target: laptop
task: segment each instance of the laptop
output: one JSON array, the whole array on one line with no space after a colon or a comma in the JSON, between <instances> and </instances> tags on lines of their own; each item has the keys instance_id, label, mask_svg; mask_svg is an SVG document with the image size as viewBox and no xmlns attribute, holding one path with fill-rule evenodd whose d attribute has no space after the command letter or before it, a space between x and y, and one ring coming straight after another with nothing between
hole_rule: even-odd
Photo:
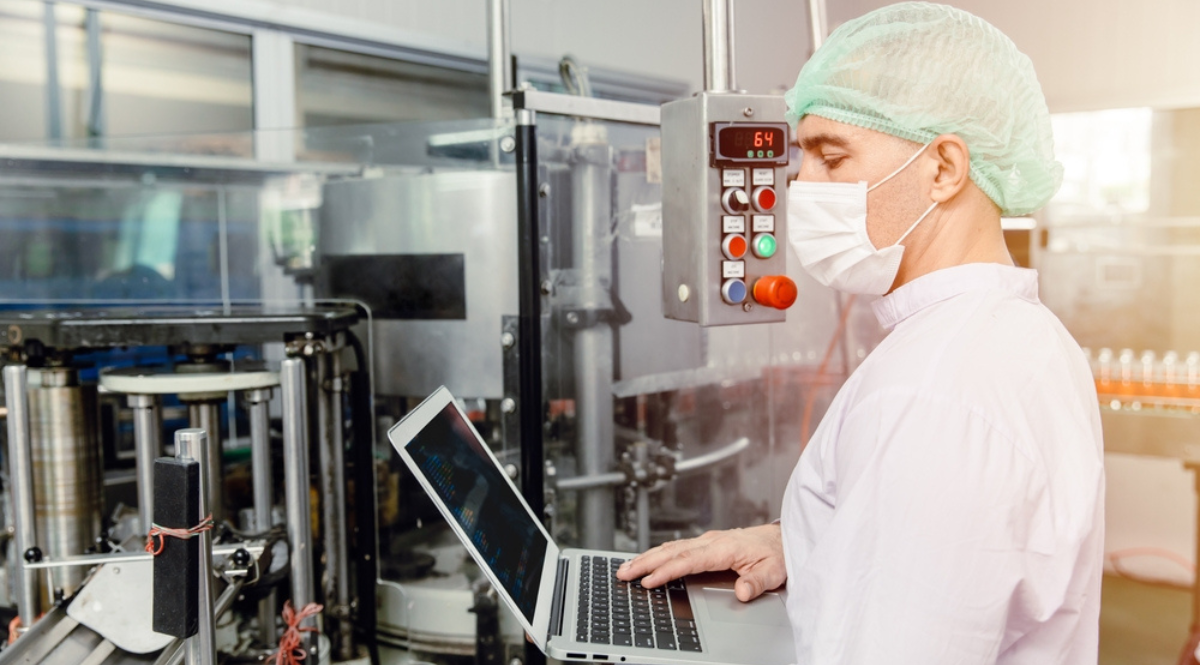
<instances>
[{"instance_id":1,"label":"laptop","mask_svg":"<svg viewBox=\"0 0 1200 665\"><path fill-rule=\"evenodd\" d=\"M565 660L623 663L714 663L768 665L794 663L793 640L782 591L769 592L749 603L738 602L734 591L735 573L693 575L652 590L615 579L616 568L634 554L559 548L445 387L441 387L389 431L388 438L534 643L549 657Z\"/></svg>"}]
</instances>

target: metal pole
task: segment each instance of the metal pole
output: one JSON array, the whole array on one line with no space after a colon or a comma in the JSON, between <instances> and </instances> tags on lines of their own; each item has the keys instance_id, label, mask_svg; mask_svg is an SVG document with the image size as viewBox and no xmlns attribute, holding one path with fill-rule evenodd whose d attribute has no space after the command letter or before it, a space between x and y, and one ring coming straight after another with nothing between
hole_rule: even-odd
<instances>
[{"instance_id":1,"label":"metal pole","mask_svg":"<svg viewBox=\"0 0 1200 665\"><path fill-rule=\"evenodd\" d=\"M222 444L220 436L220 402L205 401L189 403L189 422L191 427L205 430L208 436L208 444L205 449L206 459L197 460L208 469L208 473L204 476L211 513L215 523L224 519L223 506L223 485Z\"/></svg>"},{"instance_id":2,"label":"metal pole","mask_svg":"<svg viewBox=\"0 0 1200 665\"><path fill-rule=\"evenodd\" d=\"M539 242L539 192L537 151L536 116L533 111L522 109L516 113L515 150L518 220L519 305L518 326L520 452L522 493L534 515L542 518L544 511L543 395L541 356L541 287L542 275ZM542 665L546 656L530 642L525 649L526 665Z\"/></svg>"},{"instance_id":3,"label":"metal pole","mask_svg":"<svg viewBox=\"0 0 1200 665\"><path fill-rule=\"evenodd\" d=\"M273 491L272 484L269 429L269 406L273 391L268 388L247 391L246 396L249 407L254 515L256 531L265 532L272 527ZM273 592L260 601L258 612L260 641L270 646L276 642L275 618L277 614L276 596Z\"/></svg>"},{"instance_id":4,"label":"metal pole","mask_svg":"<svg viewBox=\"0 0 1200 665\"><path fill-rule=\"evenodd\" d=\"M343 371L340 353L336 351L329 355L330 370L329 385L330 455L333 491L328 496L333 519L327 522L329 567L335 573L333 596L336 600L333 614L338 620L338 656L335 660L349 660L354 656L353 627L350 621L350 591L348 542L346 524L346 494L343 396L344 392Z\"/></svg>"},{"instance_id":5,"label":"metal pole","mask_svg":"<svg viewBox=\"0 0 1200 665\"><path fill-rule=\"evenodd\" d=\"M824 39L828 32L827 23L826 4L826 0L808 0L808 7L810 31L814 52L822 46Z\"/></svg>"},{"instance_id":6,"label":"metal pole","mask_svg":"<svg viewBox=\"0 0 1200 665\"><path fill-rule=\"evenodd\" d=\"M650 518L649 485L644 481L638 483L636 490L637 532L638 551L643 552L650 548ZM645 469L649 463L648 444L640 441L633 445L636 468Z\"/></svg>"},{"instance_id":7,"label":"metal pole","mask_svg":"<svg viewBox=\"0 0 1200 665\"><path fill-rule=\"evenodd\" d=\"M309 471L309 457L306 369L305 360L298 358L287 358L281 362L281 393L283 428L285 501L288 536L291 546L291 569L292 601L297 612L315 600L313 568L313 552L310 516L311 510ZM302 625L315 626L315 619L310 617ZM305 649L310 644L309 633L304 634Z\"/></svg>"},{"instance_id":8,"label":"metal pole","mask_svg":"<svg viewBox=\"0 0 1200 665\"><path fill-rule=\"evenodd\" d=\"M575 305L577 326L574 343L574 360L578 425L577 455L580 462L580 473L585 476L601 474L612 470L614 454L613 379L613 328L598 314L613 307L609 290L612 274L612 209L611 180L612 148L606 144L599 143L576 147L572 167L573 261L582 297ZM613 550L615 534L614 495L612 486L598 486L581 492L579 499L579 515L582 548Z\"/></svg>"},{"instance_id":9,"label":"metal pole","mask_svg":"<svg viewBox=\"0 0 1200 665\"><path fill-rule=\"evenodd\" d=\"M154 460L161 455L162 448L161 441L162 424L161 413L157 398L151 395L128 395L128 406L132 409L135 445L139 518L141 532L148 532L153 522L153 507L154 503L153 472Z\"/></svg>"},{"instance_id":10,"label":"metal pole","mask_svg":"<svg viewBox=\"0 0 1200 665\"><path fill-rule=\"evenodd\" d=\"M214 665L217 661L212 567L212 549L211 530L200 533L199 580L199 604L197 634L187 640L186 662L190 665ZM208 448L211 444L204 429L190 428L176 431L175 436L176 459L191 459L199 462L200 486L199 514L198 519L203 520L210 512L207 477L212 471L205 462Z\"/></svg>"},{"instance_id":11,"label":"metal pole","mask_svg":"<svg viewBox=\"0 0 1200 665\"><path fill-rule=\"evenodd\" d=\"M38 588L35 572L24 567L25 553L36 546L36 530L32 456L27 385L27 368L23 365L15 364L4 367L3 372L7 412L8 458L8 470L10 486L10 497L13 503L14 535L16 550L16 575L14 586L21 626L18 630L22 632L32 626L38 615Z\"/></svg>"},{"instance_id":12,"label":"metal pole","mask_svg":"<svg viewBox=\"0 0 1200 665\"><path fill-rule=\"evenodd\" d=\"M514 85L511 71L510 22L509 0L487 0L489 79L489 88L492 117L497 120L505 117L504 93L513 89Z\"/></svg>"},{"instance_id":13,"label":"metal pole","mask_svg":"<svg viewBox=\"0 0 1200 665\"><path fill-rule=\"evenodd\" d=\"M54 2L45 2L43 9L43 18L46 60L46 134L48 139L59 140L63 138L61 103L61 90L59 77L57 41L57 23Z\"/></svg>"},{"instance_id":14,"label":"metal pole","mask_svg":"<svg viewBox=\"0 0 1200 665\"><path fill-rule=\"evenodd\" d=\"M736 89L735 81L732 24L732 0L705 0L703 7L705 90L709 92L728 92Z\"/></svg>"}]
</instances>

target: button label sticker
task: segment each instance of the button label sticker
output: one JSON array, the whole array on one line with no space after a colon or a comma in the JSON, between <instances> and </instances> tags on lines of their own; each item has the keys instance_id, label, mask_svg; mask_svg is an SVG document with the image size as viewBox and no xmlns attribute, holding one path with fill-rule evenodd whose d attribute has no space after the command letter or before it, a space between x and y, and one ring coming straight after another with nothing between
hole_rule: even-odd
<instances>
[{"instance_id":1,"label":"button label sticker","mask_svg":"<svg viewBox=\"0 0 1200 665\"><path fill-rule=\"evenodd\" d=\"M745 275L745 262L741 261L722 261L722 277L727 279L730 278L743 278Z\"/></svg>"},{"instance_id":2,"label":"button label sticker","mask_svg":"<svg viewBox=\"0 0 1200 665\"><path fill-rule=\"evenodd\" d=\"M774 232L774 215L754 215L752 223L754 232L759 233L763 232L770 233Z\"/></svg>"},{"instance_id":3,"label":"button label sticker","mask_svg":"<svg viewBox=\"0 0 1200 665\"><path fill-rule=\"evenodd\" d=\"M723 233L745 233L745 217L741 216L723 216Z\"/></svg>"},{"instance_id":4,"label":"button label sticker","mask_svg":"<svg viewBox=\"0 0 1200 665\"><path fill-rule=\"evenodd\" d=\"M762 185L774 185L774 169L764 168L753 169L752 179L753 185L757 186Z\"/></svg>"},{"instance_id":5,"label":"button label sticker","mask_svg":"<svg viewBox=\"0 0 1200 665\"><path fill-rule=\"evenodd\" d=\"M741 187L745 186L745 171L742 169L725 169L723 172L723 187Z\"/></svg>"}]
</instances>

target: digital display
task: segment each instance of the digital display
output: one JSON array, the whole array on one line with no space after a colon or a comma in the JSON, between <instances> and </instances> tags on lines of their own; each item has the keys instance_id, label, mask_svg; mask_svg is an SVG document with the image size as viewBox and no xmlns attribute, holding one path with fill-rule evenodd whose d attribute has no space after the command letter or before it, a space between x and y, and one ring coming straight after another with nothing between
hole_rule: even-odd
<instances>
[{"instance_id":1,"label":"digital display","mask_svg":"<svg viewBox=\"0 0 1200 665\"><path fill-rule=\"evenodd\" d=\"M786 126L780 125L739 124L717 126L714 138L714 157L719 161L787 163L788 153Z\"/></svg>"},{"instance_id":2,"label":"digital display","mask_svg":"<svg viewBox=\"0 0 1200 665\"><path fill-rule=\"evenodd\" d=\"M548 546L546 538L498 467L494 463L454 404L448 404L405 448L503 587L529 621L533 623L544 560Z\"/></svg>"}]
</instances>

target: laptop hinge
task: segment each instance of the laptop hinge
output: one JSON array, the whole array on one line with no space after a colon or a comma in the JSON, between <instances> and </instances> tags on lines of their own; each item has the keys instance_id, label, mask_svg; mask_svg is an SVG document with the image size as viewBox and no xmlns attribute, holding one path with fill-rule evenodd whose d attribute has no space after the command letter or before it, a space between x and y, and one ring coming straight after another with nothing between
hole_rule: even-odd
<instances>
[{"instance_id":1,"label":"laptop hinge","mask_svg":"<svg viewBox=\"0 0 1200 665\"><path fill-rule=\"evenodd\" d=\"M563 627L565 598L568 575L568 557L561 557L558 562L557 572L554 590L550 626L552 636L561 636Z\"/></svg>"}]
</instances>

